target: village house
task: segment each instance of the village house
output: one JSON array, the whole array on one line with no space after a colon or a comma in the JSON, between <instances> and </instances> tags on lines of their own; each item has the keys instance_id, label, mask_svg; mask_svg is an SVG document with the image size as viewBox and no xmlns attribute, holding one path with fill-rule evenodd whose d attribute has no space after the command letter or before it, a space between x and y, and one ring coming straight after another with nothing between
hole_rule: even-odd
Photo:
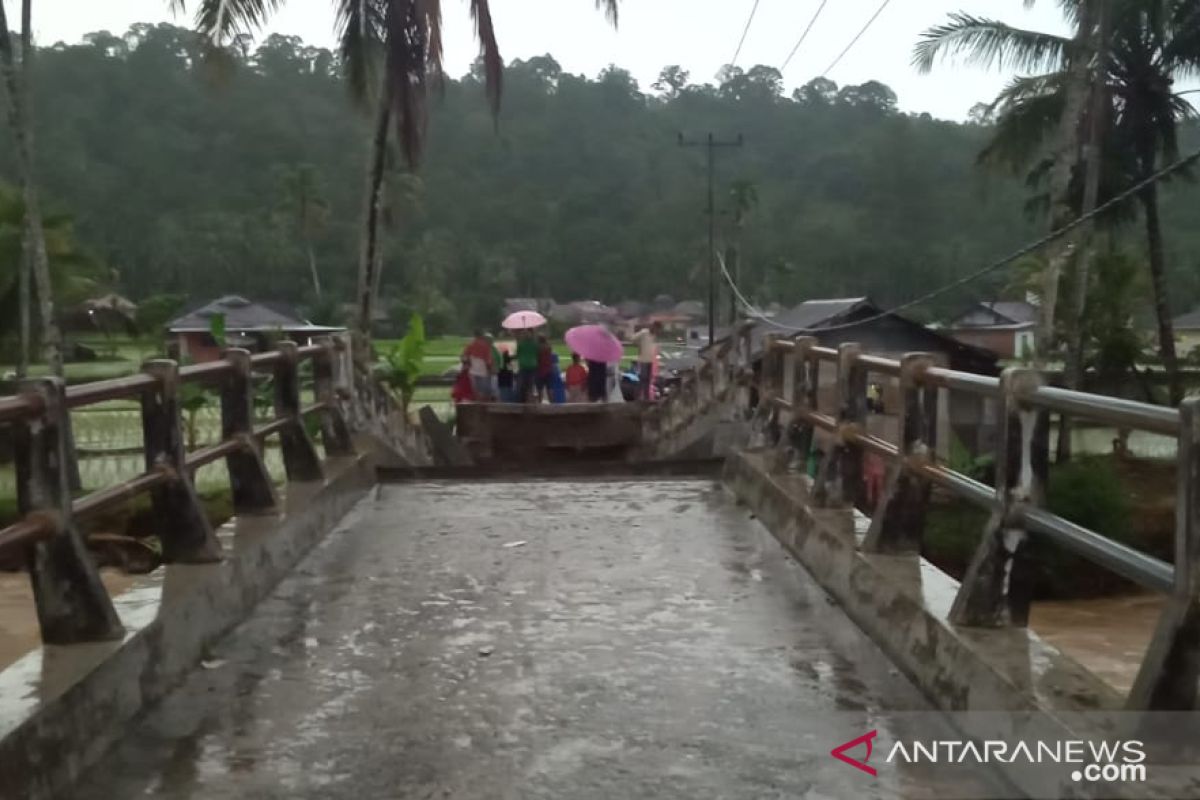
<instances>
[{"instance_id":1,"label":"village house","mask_svg":"<svg viewBox=\"0 0 1200 800\"><path fill-rule=\"evenodd\" d=\"M954 338L967 344L987 349L1004 359L1026 358L1034 352L1036 344L1035 332L1038 310L1037 306L1025 301L996 301L977 303L950 323L946 328Z\"/></svg>"},{"instance_id":2,"label":"village house","mask_svg":"<svg viewBox=\"0 0 1200 800\"><path fill-rule=\"evenodd\" d=\"M251 301L236 295L229 295L210 302L173 320L166 326L168 335L181 357L196 363L217 360L220 356L221 347L212 334L214 318L221 314L224 318L225 344L230 347L241 347L254 351L267 350L272 342L285 339L307 346L313 338L341 331L345 328L313 324L305 319L295 310L282 304Z\"/></svg>"}]
</instances>

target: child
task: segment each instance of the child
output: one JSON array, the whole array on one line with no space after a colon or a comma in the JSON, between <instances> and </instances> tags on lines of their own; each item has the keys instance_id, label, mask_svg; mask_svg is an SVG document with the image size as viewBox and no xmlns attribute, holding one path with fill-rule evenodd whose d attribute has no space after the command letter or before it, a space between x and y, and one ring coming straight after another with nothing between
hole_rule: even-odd
<instances>
[{"instance_id":1,"label":"child","mask_svg":"<svg viewBox=\"0 0 1200 800\"><path fill-rule=\"evenodd\" d=\"M505 350L502 355L501 367L497 375L497 382L500 401L504 403L510 403L517 402L515 387L515 377L512 365L515 358Z\"/></svg>"},{"instance_id":2,"label":"child","mask_svg":"<svg viewBox=\"0 0 1200 800\"><path fill-rule=\"evenodd\" d=\"M547 381L547 392L549 401L556 404L561 404L566 402L566 392L562 375L559 368L559 356L555 353L551 353L551 366Z\"/></svg>"},{"instance_id":3,"label":"child","mask_svg":"<svg viewBox=\"0 0 1200 800\"><path fill-rule=\"evenodd\" d=\"M472 382L469 359L463 356L462 362L462 366L451 392L452 401L456 404L468 402L473 402L475 398Z\"/></svg>"},{"instance_id":4,"label":"child","mask_svg":"<svg viewBox=\"0 0 1200 800\"><path fill-rule=\"evenodd\" d=\"M573 403L583 402L588 398L586 389L588 374L588 370L582 365L579 353L572 353L572 364L566 369L565 380L567 395L567 401Z\"/></svg>"}]
</instances>

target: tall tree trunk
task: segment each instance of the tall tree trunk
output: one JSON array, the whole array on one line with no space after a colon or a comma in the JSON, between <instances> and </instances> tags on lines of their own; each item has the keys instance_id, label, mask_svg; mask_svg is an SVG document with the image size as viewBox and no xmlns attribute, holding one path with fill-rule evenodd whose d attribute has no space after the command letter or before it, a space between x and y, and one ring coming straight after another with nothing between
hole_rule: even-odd
<instances>
[{"instance_id":1,"label":"tall tree trunk","mask_svg":"<svg viewBox=\"0 0 1200 800\"><path fill-rule=\"evenodd\" d=\"M1158 204L1157 185L1152 182L1142 190L1140 196L1145 214L1145 218L1150 270L1154 295L1154 303L1158 330L1160 354L1167 373L1171 404L1177 407L1183 398L1183 390L1177 357L1171 312L1169 307L1164 248ZM1152 174L1154 161L1142 163L1146 175Z\"/></svg>"},{"instance_id":2,"label":"tall tree trunk","mask_svg":"<svg viewBox=\"0 0 1200 800\"><path fill-rule=\"evenodd\" d=\"M39 310L42 326L42 341L52 373L61 377L63 372L62 337L56 321L47 251L35 180L33 136L27 96L15 63L12 39L3 0L0 0L0 65L9 100L9 112L16 150L15 162L19 181L22 187L26 221L32 253L33 278L39 302ZM27 74L32 57L32 45L23 56L23 71ZM23 6L23 15L28 23L29 8ZM31 0L24 0L27 6Z\"/></svg>"},{"instance_id":3,"label":"tall tree trunk","mask_svg":"<svg viewBox=\"0 0 1200 800\"><path fill-rule=\"evenodd\" d=\"M1098 17L1095 37L1090 50L1095 56L1091 81L1083 200L1080 212L1085 216L1093 212L1097 206L1102 162L1102 143L1106 119L1109 22L1110 12L1108 0L1097 0L1096 13ZM1076 256L1074 280L1067 315L1068 337L1064 378L1066 388L1076 390L1081 388L1084 369L1084 316L1090 281L1090 267L1095 254L1092 239L1095 223L1087 223L1077 231L1077 239L1080 246ZM1063 464L1071 458L1071 423L1069 415L1061 414L1056 461Z\"/></svg>"},{"instance_id":4,"label":"tall tree trunk","mask_svg":"<svg viewBox=\"0 0 1200 800\"><path fill-rule=\"evenodd\" d=\"M22 379L28 375L31 357L31 280L33 249L30 226L23 221L21 257L18 266L18 304L19 326L19 358L15 374Z\"/></svg>"},{"instance_id":5,"label":"tall tree trunk","mask_svg":"<svg viewBox=\"0 0 1200 800\"><path fill-rule=\"evenodd\" d=\"M1049 186L1050 198L1049 229L1054 230L1069 222L1073 215L1070 199L1070 184L1079 149L1078 128L1082 110L1088 95L1089 79L1089 60L1087 56L1092 36L1095 0L1085 0L1081 5L1077 29L1074 39L1074 53L1069 65L1064 111L1059 123ZM1043 370L1055 348L1055 325L1058 293L1063 264L1071 251L1072 237L1066 236L1049 245L1046 265L1042 277L1041 304L1038 317L1035 365Z\"/></svg>"},{"instance_id":6,"label":"tall tree trunk","mask_svg":"<svg viewBox=\"0 0 1200 800\"><path fill-rule=\"evenodd\" d=\"M322 289L314 249L311 243L306 240L306 247L312 282L316 298L322 300Z\"/></svg>"},{"instance_id":7,"label":"tall tree trunk","mask_svg":"<svg viewBox=\"0 0 1200 800\"><path fill-rule=\"evenodd\" d=\"M22 221L22 241L21 256L18 269L19 358L17 366L17 376L23 378L28 375L31 357L31 292L30 288L33 254L32 238L27 216ZM31 0L24 0L22 11L21 53L22 57L22 91L28 94L28 71L26 67L32 46L31 25Z\"/></svg>"},{"instance_id":8,"label":"tall tree trunk","mask_svg":"<svg viewBox=\"0 0 1200 800\"><path fill-rule=\"evenodd\" d=\"M370 160L367 174L364 216L358 279L358 321L359 329L366 340L370 340L375 303L376 274L380 263L378 256L381 204L389 130L391 119L391 80L385 78L379 101L371 144Z\"/></svg>"}]
</instances>

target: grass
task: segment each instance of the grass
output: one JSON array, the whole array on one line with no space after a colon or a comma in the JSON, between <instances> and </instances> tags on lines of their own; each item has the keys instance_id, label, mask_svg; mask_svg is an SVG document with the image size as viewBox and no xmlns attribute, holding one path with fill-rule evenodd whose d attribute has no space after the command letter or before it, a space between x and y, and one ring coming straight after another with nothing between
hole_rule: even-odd
<instances>
[{"instance_id":1,"label":"grass","mask_svg":"<svg viewBox=\"0 0 1200 800\"><path fill-rule=\"evenodd\" d=\"M94 361L69 363L64 366L64 376L68 383L80 383L122 377L138 372L142 362L162 354L162 342L153 339L139 340L115 337L109 339L88 337L70 339L97 352L98 360ZM31 376L37 377L50 374L47 364L32 364L30 370ZM16 367L15 363L0 363L0 375L14 374Z\"/></svg>"}]
</instances>

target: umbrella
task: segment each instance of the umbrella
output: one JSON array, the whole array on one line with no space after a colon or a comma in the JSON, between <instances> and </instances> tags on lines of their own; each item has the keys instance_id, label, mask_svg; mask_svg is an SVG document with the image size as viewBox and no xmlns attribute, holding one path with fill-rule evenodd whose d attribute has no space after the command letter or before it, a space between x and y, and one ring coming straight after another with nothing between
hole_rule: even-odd
<instances>
[{"instance_id":1,"label":"umbrella","mask_svg":"<svg viewBox=\"0 0 1200 800\"><path fill-rule=\"evenodd\" d=\"M506 317L502 324L503 328L509 330L520 330L533 329L545 325L547 321L545 317L536 311L526 311L515 312Z\"/></svg>"},{"instance_id":2,"label":"umbrella","mask_svg":"<svg viewBox=\"0 0 1200 800\"><path fill-rule=\"evenodd\" d=\"M618 339L604 327L599 325L584 325L575 327L567 331L565 338L568 345L572 350L586 360L611 364L620 362L624 353L623 347Z\"/></svg>"}]
</instances>

